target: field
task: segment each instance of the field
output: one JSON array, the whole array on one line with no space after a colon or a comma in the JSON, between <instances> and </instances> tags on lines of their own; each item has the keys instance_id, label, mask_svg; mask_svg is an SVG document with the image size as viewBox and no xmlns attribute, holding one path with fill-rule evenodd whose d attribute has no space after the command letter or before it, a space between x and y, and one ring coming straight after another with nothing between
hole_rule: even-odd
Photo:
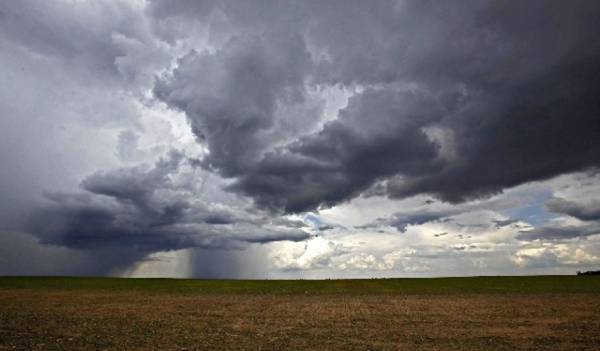
<instances>
[{"instance_id":1,"label":"field","mask_svg":"<svg viewBox=\"0 0 600 351\"><path fill-rule=\"evenodd\" d=\"M487 350L600 350L600 276L540 276L536 277L492 277L417 279L256 281L144 279L86 278L0 278L0 350L214 350L237 349L268 350Z\"/></svg>"}]
</instances>

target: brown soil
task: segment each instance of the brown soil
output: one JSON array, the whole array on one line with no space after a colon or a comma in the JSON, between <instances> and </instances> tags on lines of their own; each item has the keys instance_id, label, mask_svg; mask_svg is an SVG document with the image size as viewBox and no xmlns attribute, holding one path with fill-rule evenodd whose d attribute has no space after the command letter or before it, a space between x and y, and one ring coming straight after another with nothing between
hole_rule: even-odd
<instances>
[{"instance_id":1,"label":"brown soil","mask_svg":"<svg viewBox=\"0 0 600 351\"><path fill-rule=\"evenodd\" d=\"M600 350L600 299L595 294L491 295L444 295L440 296L388 295L341 296L337 295L216 295L148 294L135 292L38 291L26 289L0 289L0 350L215 350L238 349L273 350L574 350Z\"/></svg>"}]
</instances>

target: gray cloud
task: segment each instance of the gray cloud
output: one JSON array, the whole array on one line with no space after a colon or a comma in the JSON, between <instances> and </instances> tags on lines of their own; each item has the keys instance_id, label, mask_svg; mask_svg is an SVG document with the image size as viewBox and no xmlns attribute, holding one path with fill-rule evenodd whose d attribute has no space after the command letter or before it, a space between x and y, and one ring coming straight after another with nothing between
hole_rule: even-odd
<instances>
[{"instance_id":1,"label":"gray cloud","mask_svg":"<svg viewBox=\"0 0 600 351\"><path fill-rule=\"evenodd\" d=\"M151 83L152 71L169 64L170 56L163 45L152 36L148 20L134 3L123 1L100 1L91 6L87 3L73 3L60 1L52 3L25 0L10 4L0 4L0 11L4 14L0 22L1 35L15 45L47 58L57 65L67 67L71 73L84 83L94 78L94 85L106 84L116 89L124 87L136 91Z\"/></svg>"},{"instance_id":2,"label":"gray cloud","mask_svg":"<svg viewBox=\"0 0 600 351\"><path fill-rule=\"evenodd\" d=\"M374 181L388 177L401 172L407 174L419 173L435 167L437 145L429 140L421 127L441 115L441 107L427 96L416 92L379 90L369 90L358 96L352 98L347 108L340 112L338 119L326 124L320 132L302 138L288 146L287 150L267 153L255 168L244 175L229 189L254 197L259 205L267 207L283 207L286 211L293 212L324 205L331 205L356 196L373 185ZM407 114L405 119L398 121L396 116Z\"/></svg>"},{"instance_id":3,"label":"gray cloud","mask_svg":"<svg viewBox=\"0 0 600 351\"><path fill-rule=\"evenodd\" d=\"M113 249L127 251L132 263L144 257L149 253L195 247L205 248L240 249L254 243L265 243L284 240L301 241L309 237L308 233L293 227L274 226L249 214L242 216L224 208L211 207L194 199L187 189L175 185L173 180L180 168L188 163L181 153L173 151L150 166L142 165L93 174L82 181L83 193L51 193L47 195L47 204L33 213L26 229L40 238L42 243L62 246L73 249L96 250Z\"/></svg>"},{"instance_id":4,"label":"gray cloud","mask_svg":"<svg viewBox=\"0 0 600 351\"><path fill-rule=\"evenodd\" d=\"M516 239L529 241L534 240L557 240L566 239L581 238L593 235L600 234L600 226L596 225L589 225L585 226L569 226L561 227L547 226L535 228L527 231L520 231Z\"/></svg>"},{"instance_id":5,"label":"gray cloud","mask_svg":"<svg viewBox=\"0 0 600 351\"><path fill-rule=\"evenodd\" d=\"M300 223L277 217L282 213L296 213L339 204L363 195L383 195L398 199L424 194L455 204L489 196L518 185L600 166L600 106L596 101L600 93L600 43L597 39L600 4L590 1L482 1L444 2L422 1L236 1L156 0L145 2L101 1L92 5L85 3L23 1L0 5L0 60L3 67L0 100L0 157L5 164L0 175L2 230L31 233L52 252L39 249L27 239L17 244L52 260L58 255L83 255L78 262L87 263L106 257L98 271L104 274L158 251L192 248L209 261L238 262L238 253L208 255L205 251L242 249L280 240L300 241L309 237ZM391 225L404 232L408 226L438 221L469 211L485 209L475 202L456 206L435 203L429 208L406 209L371 226ZM182 125L147 126L141 121L154 113L163 118L185 114L201 153L174 152L156 161L174 139L183 140ZM555 198L546 204L548 210L588 221L599 220L597 203L583 205ZM518 234L521 240L589 237L596 229L542 227ZM338 110L325 97L333 89L351 97ZM147 133L155 138L147 149L139 149L138 135ZM35 207L35 199L43 190L50 190L41 205ZM218 268L215 275L228 275L227 268ZM497 220L497 228L511 222ZM205 187L209 173L215 179Z\"/></svg>"},{"instance_id":6,"label":"gray cloud","mask_svg":"<svg viewBox=\"0 0 600 351\"><path fill-rule=\"evenodd\" d=\"M445 204L441 204L429 201L414 205L404 205L405 209L394 213L390 216L385 218L379 218L372 222L357 228L378 228L382 226L392 226L402 233L406 232L408 226L419 225L430 223L453 222L458 227L483 228L487 228L493 225L495 228L499 228L510 225L516 228L518 227L514 224L520 220L511 219L501 220L492 219L490 223L486 221L478 223L474 223L462 224L455 221L455 217L467 215L482 211L486 211L492 213L503 211L507 209L512 209L526 205L530 200L529 196L521 195L511 198L510 196L506 197L498 197L456 205Z\"/></svg>"},{"instance_id":7,"label":"gray cloud","mask_svg":"<svg viewBox=\"0 0 600 351\"><path fill-rule=\"evenodd\" d=\"M108 249L99 248L92 251L86 251L67 248L63 246L42 244L34 237L28 233L4 231L0 230L0 247L3 248L0 258L0 275L67 275L71 276L82 275L86 276L95 275L104 275L117 274L118 270L129 266L137 260L144 259L138 253L115 247Z\"/></svg>"},{"instance_id":8,"label":"gray cloud","mask_svg":"<svg viewBox=\"0 0 600 351\"><path fill-rule=\"evenodd\" d=\"M206 159L206 166L235 181L230 190L252 197L260 207L295 212L335 204L355 197L380 181L386 181L386 194L396 198L428 193L446 201L459 202L490 195L523 183L598 166L599 139L597 90L599 44L596 39L595 15L600 7L592 2L567 3L556 1L542 5L532 1L515 3L483 2L444 3L383 1L376 4L307 2L299 6L284 2L275 7L283 19L293 19L294 26L280 32L270 32L268 2L258 2L239 27L252 33L257 22L268 28L259 38L234 34L225 47L214 54L189 54L170 77L160 80L154 91L161 100L186 112L198 137L206 140L211 153ZM363 87L336 119L325 124L320 131L280 143L260 137L274 126L274 106L301 97L304 86L313 84ZM193 6L188 2L177 2L167 15L189 17L192 10L207 16L216 8L235 22L241 9L230 4ZM154 9L159 13L167 11L162 2L157 2ZM239 87L245 94L234 94ZM279 30L279 20L272 25Z\"/></svg>"},{"instance_id":9,"label":"gray cloud","mask_svg":"<svg viewBox=\"0 0 600 351\"><path fill-rule=\"evenodd\" d=\"M179 60L177 67L171 75L158 81L154 91L157 97L172 106L187 113L193 132L207 145L211 153L203 159L204 165L226 177L233 177L245 174L253 163L257 162L265 148L275 141L270 139L266 132L276 126L276 110L279 104L291 104L304 99L304 88L303 81L310 64L309 56L300 37L296 35L286 37L274 36L264 37L250 35L234 38L214 54L192 52Z\"/></svg>"},{"instance_id":10,"label":"gray cloud","mask_svg":"<svg viewBox=\"0 0 600 351\"><path fill-rule=\"evenodd\" d=\"M511 226L520 221L516 219L507 219L505 220L494 220L493 219L492 224L493 222L496 228L500 228L505 227L511 225Z\"/></svg>"},{"instance_id":11,"label":"gray cloud","mask_svg":"<svg viewBox=\"0 0 600 351\"><path fill-rule=\"evenodd\" d=\"M394 227L399 231L403 233L406 232L408 226L415 225L419 225L432 222L446 221L450 216L460 213L453 210L441 211L425 210L409 213L397 213L388 218L381 218L374 222L368 225L368 227L377 227L383 225L388 225ZM446 233L442 235L448 234Z\"/></svg>"},{"instance_id":12,"label":"gray cloud","mask_svg":"<svg viewBox=\"0 0 600 351\"><path fill-rule=\"evenodd\" d=\"M585 204L581 204L570 201L560 198L553 198L548 200L545 205L547 209L553 212L558 213L565 214L576 218L585 221L589 221L600 220L600 201L593 201L589 203Z\"/></svg>"}]
</instances>

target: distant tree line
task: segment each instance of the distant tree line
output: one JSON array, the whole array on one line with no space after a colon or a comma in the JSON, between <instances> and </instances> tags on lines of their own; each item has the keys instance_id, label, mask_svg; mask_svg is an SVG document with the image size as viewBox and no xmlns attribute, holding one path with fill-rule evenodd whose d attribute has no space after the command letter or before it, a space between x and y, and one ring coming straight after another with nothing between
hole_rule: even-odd
<instances>
[{"instance_id":1,"label":"distant tree line","mask_svg":"<svg viewBox=\"0 0 600 351\"><path fill-rule=\"evenodd\" d=\"M577 274L578 276L583 275L600 275L600 270L595 270L597 271L584 271L586 272L577 271Z\"/></svg>"}]
</instances>

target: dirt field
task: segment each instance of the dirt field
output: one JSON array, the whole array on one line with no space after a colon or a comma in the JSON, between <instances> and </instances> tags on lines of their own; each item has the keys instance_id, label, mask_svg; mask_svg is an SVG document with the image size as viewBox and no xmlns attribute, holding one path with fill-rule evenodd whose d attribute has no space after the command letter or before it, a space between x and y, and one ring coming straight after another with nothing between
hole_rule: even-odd
<instances>
[{"instance_id":1,"label":"dirt field","mask_svg":"<svg viewBox=\"0 0 600 351\"><path fill-rule=\"evenodd\" d=\"M600 350L600 277L538 277L508 278L409 279L350 281L295 281L281 282L90 279L0 278L0 350L203 350L207 349L300 350L312 349L331 350Z\"/></svg>"}]
</instances>

